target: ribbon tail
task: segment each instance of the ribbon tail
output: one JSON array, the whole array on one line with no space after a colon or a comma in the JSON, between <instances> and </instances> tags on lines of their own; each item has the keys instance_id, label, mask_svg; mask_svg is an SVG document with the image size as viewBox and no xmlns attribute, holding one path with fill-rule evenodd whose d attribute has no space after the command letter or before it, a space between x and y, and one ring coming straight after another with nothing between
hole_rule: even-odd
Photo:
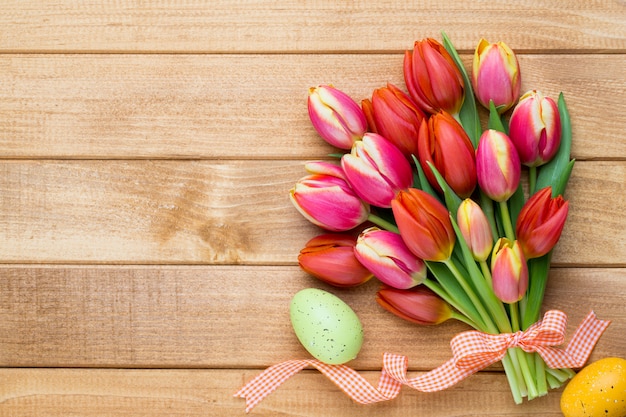
<instances>
[{"instance_id":1,"label":"ribbon tail","mask_svg":"<svg viewBox=\"0 0 626 417\"><path fill-rule=\"evenodd\" d=\"M246 413L250 412L257 404L274 391L285 381L309 365L310 360L291 360L271 366L251 380L238 391L234 396L246 399Z\"/></svg>"},{"instance_id":2,"label":"ribbon tail","mask_svg":"<svg viewBox=\"0 0 626 417\"><path fill-rule=\"evenodd\" d=\"M599 339L611 322L610 320L599 320L592 310L586 317L576 330L565 350L561 349L546 347L538 348L537 351L542 357L548 366L553 369L562 368L580 368L584 366Z\"/></svg>"}]
</instances>

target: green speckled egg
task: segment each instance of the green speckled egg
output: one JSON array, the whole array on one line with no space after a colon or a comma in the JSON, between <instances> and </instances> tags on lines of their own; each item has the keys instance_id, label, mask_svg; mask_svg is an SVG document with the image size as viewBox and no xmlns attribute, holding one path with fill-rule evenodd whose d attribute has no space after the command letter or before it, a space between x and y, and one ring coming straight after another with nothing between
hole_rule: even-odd
<instances>
[{"instance_id":1,"label":"green speckled egg","mask_svg":"<svg viewBox=\"0 0 626 417\"><path fill-rule=\"evenodd\" d=\"M325 291L313 288L309 288L300 291L293 297L290 307L290 315L293 328L297 337L307 351L314 357L327 364L342 364L355 358L360 350L363 342L363 330L361 322L355 312L344 302L334 295Z\"/></svg>"}]
</instances>

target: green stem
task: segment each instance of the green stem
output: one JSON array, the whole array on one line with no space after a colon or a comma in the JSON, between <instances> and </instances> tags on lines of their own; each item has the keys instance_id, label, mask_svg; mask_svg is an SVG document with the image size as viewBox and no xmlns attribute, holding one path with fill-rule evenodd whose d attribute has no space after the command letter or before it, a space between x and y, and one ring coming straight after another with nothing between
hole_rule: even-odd
<instances>
[{"instance_id":1,"label":"green stem","mask_svg":"<svg viewBox=\"0 0 626 417\"><path fill-rule=\"evenodd\" d=\"M508 351L502 360L502 363L505 370L505 374L509 383L512 395L516 404L521 404L523 400L522 393L518 381L518 373L516 373L512 363L511 358Z\"/></svg>"},{"instance_id":2,"label":"green stem","mask_svg":"<svg viewBox=\"0 0 626 417\"><path fill-rule=\"evenodd\" d=\"M485 279L487 283L491 289L493 288L492 279L492 278L489 267L486 262L487 261L480 261L480 264L481 270Z\"/></svg>"},{"instance_id":3,"label":"green stem","mask_svg":"<svg viewBox=\"0 0 626 417\"><path fill-rule=\"evenodd\" d=\"M537 388L538 396L546 395L548 391L546 378L545 363L539 354L535 352L534 355L536 384Z\"/></svg>"},{"instance_id":4,"label":"green stem","mask_svg":"<svg viewBox=\"0 0 626 417\"><path fill-rule=\"evenodd\" d=\"M395 233L399 233L399 230L397 226L391 222L388 221L378 216L371 213L370 213L368 217L368 220L373 223L388 231L390 231Z\"/></svg>"},{"instance_id":5,"label":"green stem","mask_svg":"<svg viewBox=\"0 0 626 417\"><path fill-rule=\"evenodd\" d=\"M509 211L507 201L503 201L499 203L501 213L502 221L504 227L505 235L509 240L513 241L515 240L515 236L512 225Z\"/></svg>"},{"instance_id":6,"label":"green stem","mask_svg":"<svg viewBox=\"0 0 626 417\"><path fill-rule=\"evenodd\" d=\"M509 304L510 309L509 307L511 318L512 331L519 331L520 329L520 322L519 313L518 302Z\"/></svg>"},{"instance_id":7,"label":"green stem","mask_svg":"<svg viewBox=\"0 0 626 417\"><path fill-rule=\"evenodd\" d=\"M535 192L536 188L537 176L537 168L535 167L530 167L529 170L529 194L532 196Z\"/></svg>"},{"instance_id":8,"label":"green stem","mask_svg":"<svg viewBox=\"0 0 626 417\"><path fill-rule=\"evenodd\" d=\"M452 311L451 318L462 322L466 324L475 329L478 329L478 326L470 319L463 314L460 313L455 311Z\"/></svg>"},{"instance_id":9,"label":"green stem","mask_svg":"<svg viewBox=\"0 0 626 417\"><path fill-rule=\"evenodd\" d=\"M519 347L514 347L516 348L512 348L515 352L518 358L519 364L520 362L521 372L523 377L528 391L528 400L538 397L537 389L535 383L535 378L531 370L529 365L528 360L531 356L527 354Z\"/></svg>"},{"instance_id":10,"label":"green stem","mask_svg":"<svg viewBox=\"0 0 626 417\"><path fill-rule=\"evenodd\" d=\"M476 308L483 321L491 333L496 334L498 333L498 329L493 322L492 319L485 309L482 302L478 298L473 290L459 271L455 264L449 259L443 262L449 269L455 277Z\"/></svg>"}]
</instances>

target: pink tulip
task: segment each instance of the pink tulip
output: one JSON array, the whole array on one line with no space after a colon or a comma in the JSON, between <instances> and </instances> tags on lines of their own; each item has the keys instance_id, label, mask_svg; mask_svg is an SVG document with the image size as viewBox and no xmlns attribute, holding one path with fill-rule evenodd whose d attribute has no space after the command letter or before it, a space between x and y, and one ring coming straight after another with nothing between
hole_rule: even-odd
<instances>
[{"instance_id":1,"label":"pink tulip","mask_svg":"<svg viewBox=\"0 0 626 417\"><path fill-rule=\"evenodd\" d=\"M356 244L356 239L353 235L334 233L319 235L308 241L298 256L298 261L301 268L308 273L329 284L340 287L351 287L359 285L369 280L374 275L360 263L355 256L354 251Z\"/></svg>"},{"instance_id":2,"label":"pink tulip","mask_svg":"<svg viewBox=\"0 0 626 417\"><path fill-rule=\"evenodd\" d=\"M422 283L426 277L427 271L425 263L414 255L406 246L399 234L373 227L365 230L359 235L355 248L355 253L357 260L376 276L382 282L394 288L407 289Z\"/></svg>"},{"instance_id":3,"label":"pink tulip","mask_svg":"<svg viewBox=\"0 0 626 417\"><path fill-rule=\"evenodd\" d=\"M520 245L527 259L531 259L545 255L556 245L561 235L568 213L568 202L564 200L562 196L551 198L552 192L551 187L545 187L530 197L521 210L517 219L516 228L516 235L520 243Z\"/></svg>"},{"instance_id":4,"label":"pink tulip","mask_svg":"<svg viewBox=\"0 0 626 417\"><path fill-rule=\"evenodd\" d=\"M347 231L363 223L369 217L369 205L361 200L346 181L344 174L340 166L329 162L314 162L305 165L305 169L312 174L299 180L290 192L290 199L298 211L312 223L331 231Z\"/></svg>"},{"instance_id":5,"label":"pink tulip","mask_svg":"<svg viewBox=\"0 0 626 417\"><path fill-rule=\"evenodd\" d=\"M410 95L420 108L428 113L434 113L440 110L444 110L453 115L458 114L463 103L465 95L465 85L460 71L443 45L434 39L429 38L424 40L415 42L413 51L405 51L403 71L405 82Z\"/></svg>"},{"instance_id":6,"label":"pink tulip","mask_svg":"<svg viewBox=\"0 0 626 417\"><path fill-rule=\"evenodd\" d=\"M420 163L430 184L440 192L442 191L428 163L432 164L443 177L452 190L462 198L469 197L475 189L476 183L475 150L468 136L462 126L448 113L443 111L434 114L421 125L418 138L418 153Z\"/></svg>"},{"instance_id":7,"label":"pink tulip","mask_svg":"<svg viewBox=\"0 0 626 417\"><path fill-rule=\"evenodd\" d=\"M513 111L510 120L509 135L517 150L522 164L532 167L540 166L551 160L558 150L561 139L561 125L558 107L554 100L533 89L522 96Z\"/></svg>"},{"instance_id":8,"label":"pink tulip","mask_svg":"<svg viewBox=\"0 0 626 417\"><path fill-rule=\"evenodd\" d=\"M341 163L346 178L358 196L366 202L375 206L387 208L391 206L391 201L400 190L408 188L412 184L413 176L411 167L408 161L399 150L390 142L378 134L372 133L366 133L361 141L357 141L353 146L351 153L342 155Z\"/></svg>"},{"instance_id":9,"label":"pink tulip","mask_svg":"<svg viewBox=\"0 0 626 417\"><path fill-rule=\"evenodd\" d=\"M528 287L528 270L526 261L520 245L518 241L512 242L505 238L500 238L495 244L492 256L491 265L493 288L495 295L502 301L508 303L514 303L522 299L525 294Z\"/></svg>"},{"instance_id":10,"label":"pink tulip","mask_svg":"<svg viewBox=\"0 0 626 417\"><path fill-rule=\"evenodd\" d=\"M361 139L367 128L366 121L363 111L356 102L345 93L329 85L316 86L309 89L308 104L309 117L314 127L321 137L330 144L338 148L345 149L350 149L355 141Z\"/></svg>"},{"instance_id":11,"label":"pink tulip","mask_svg":"<svg viewBox=\"0 0 626 417\"><path fill-rule=\"evenodd\" d=\"M474 54L472 73L472 82L477 100L485 107L489 109L489 101L493 101L498 113L503 113L515 104L520 94L521 80L519 63L513 51L503 42L491 44L484 39L480 39Z\"/></svg>"},{"instance_id":12,"label":"pink tulip","mask_svg":"<svg viewBox=\"0 0 626 417\"><path fill-rule=\"evenodd\" d=\"M453 313L451 307L442 299L426 287L420 286L410 290L404 290L389 288L384 288L378 291L376 300L381 307L395 315L408 321L422 325L437 325L451 318Z\"/></svg>"},{"instance_id":13,"label":"pink tulip","mask_svg":"<svg viewBox=\"0 0 626 417\"><path fill-rule=\"evenodd\" d=\"M373 125L374 131L383 136L396 146L409 160L412 155L417 155L417 137L420 126L425 117L423 112L408 95L392 84L387 84L387 86L373 91L371 103L371 109L367 104L362 106L369 124ZM373 123L368 121L373 118ZM367 114L371 111L371 115Z\"/></svg>"},{"instance_id":14,"label":"pink tulip","mask_svg":"<svg viewBox=\"0 0 626 417\"><path fill-rule=\"evenodd\" d=\"M456 239L447 208L440 203L435 197L419 189L410 188L405 191L400 191L392 203L392 210L403 240L412 253L425 261L445 261L450 258Z\"/></svg>"},{"instance_id":15,"label":"pink tulip","mask_svg":"<svg viewBox=\"0 0 626 417\"><path fill-rule=\"evenodd\" d=\"M469 198L462 201L457 212L457 222L460 230L475 260L482 262L488 258L491 252L493 244L493 240L489 223L484 213L478 204Z\"/></svg>"},{"instance_id":16,"label":"pink tulip","mask_svg":"<svg viewBox=\"0 0 626 417\"><path fill-rule=\"evenodd\" d=\"M521 166L517 152L513 144L507 135L495 130L486 130L481 136L476 153L476 165L478 181L479 185L485 194L494 201L501 202L508 200L513 193L517 190L519 184L521 173Z\"/></svg>"}]
</instances>

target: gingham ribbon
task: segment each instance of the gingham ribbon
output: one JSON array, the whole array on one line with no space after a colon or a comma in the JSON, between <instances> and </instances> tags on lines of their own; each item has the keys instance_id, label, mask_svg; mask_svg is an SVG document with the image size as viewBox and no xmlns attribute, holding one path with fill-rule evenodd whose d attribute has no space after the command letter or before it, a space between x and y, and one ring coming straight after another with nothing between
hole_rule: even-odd
<instances>
[{"instance_id":1,"label":"gingham ribbon","mask_svg":"<svg viewBox=\"0 0 626 417\"><path fill-rule=\"evenodd\" d=\"M412 378L407 378L408 359L404 356L387 353L383 355L383 367L377 388L375 388L352 368L344 365L329 365L315 359L291 360L271 366L246 384L234 396L246 399L246 413L264 398L275 390L286 380L308 366L313 366L326 376L357 403L366 404L394 399L399 394L401 386L405 385L423 392L431 392L443 390L486 367L502 359L509 348L518 347L527 352L537 352L550 368L579 368L584 366L596 343L610 322L597 319L592 310L579 326L565 349L552 347L564 343L567 316L563 311L551 310L544 315L544 319L532 325L527 330L514 333L492 335L476 331L466 331L455 336L451 342L453 357L441 366L425 374Z\"/></svg>"}]
</instances>

